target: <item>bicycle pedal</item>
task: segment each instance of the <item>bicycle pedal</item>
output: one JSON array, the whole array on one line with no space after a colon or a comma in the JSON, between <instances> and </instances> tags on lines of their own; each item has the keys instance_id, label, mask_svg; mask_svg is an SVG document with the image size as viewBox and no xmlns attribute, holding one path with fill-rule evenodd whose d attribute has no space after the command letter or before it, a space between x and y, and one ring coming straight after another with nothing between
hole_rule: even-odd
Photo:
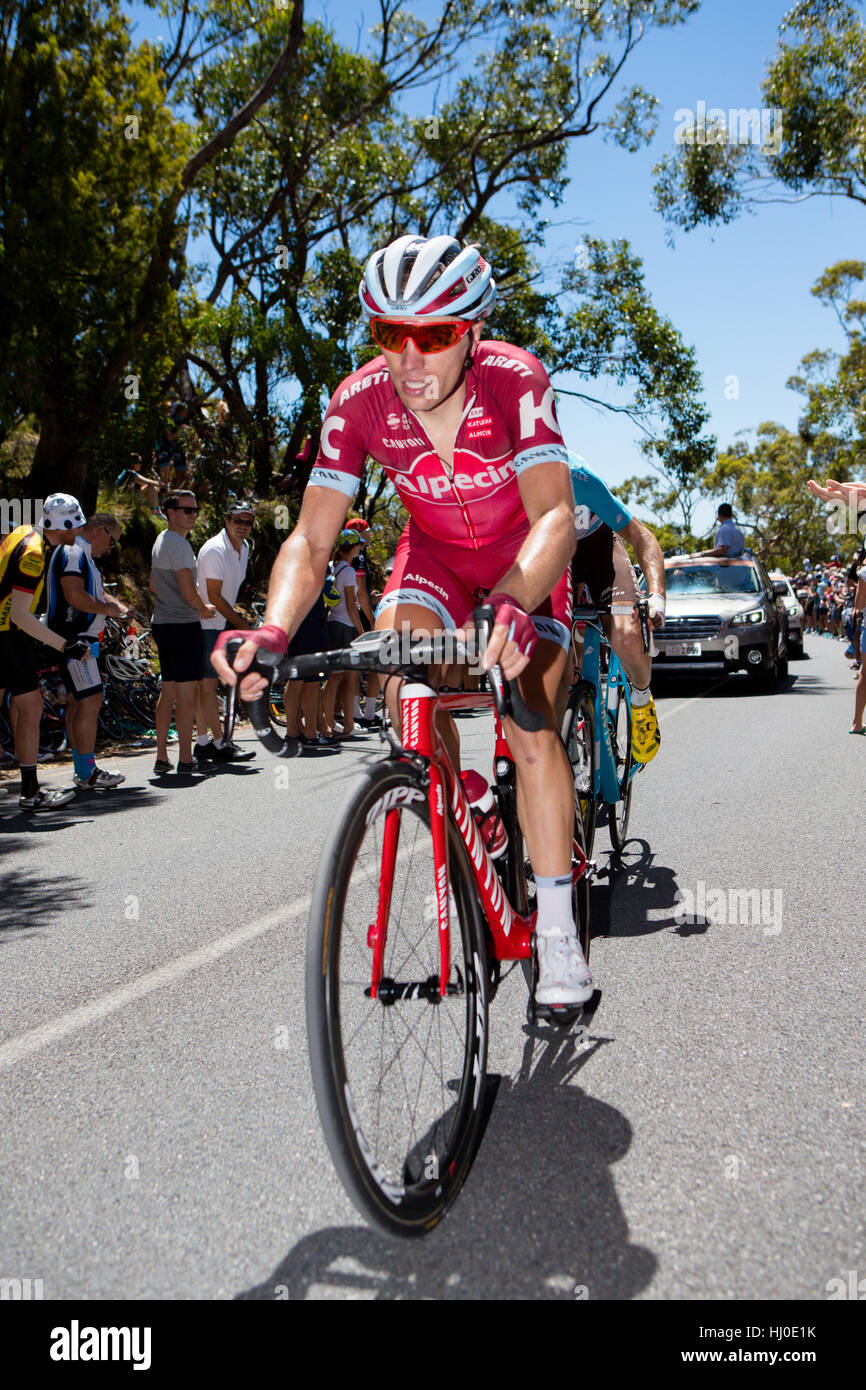
<instances>
[{"instance_id":1,"label":"bicycle pedal","mask_svg":"<svg viewBox=\"0 0 866 1390\"><path fill-rule=\"evenodd\" d=\"M559 1006L539 1004L535 1004L535 1022L550 1023L563 1030L571 1028L583 1014L585 1009L585 1004L572 1004Z\"/></svg>"}]
</instances>

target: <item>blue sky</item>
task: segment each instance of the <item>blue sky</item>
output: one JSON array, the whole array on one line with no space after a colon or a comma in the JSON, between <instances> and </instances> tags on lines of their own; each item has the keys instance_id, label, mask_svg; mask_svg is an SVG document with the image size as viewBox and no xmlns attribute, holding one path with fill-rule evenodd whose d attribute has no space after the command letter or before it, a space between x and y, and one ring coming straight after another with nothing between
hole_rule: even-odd
<instances>
[{"instance_id":1,"label":"blue sky","mask_svg":"<svg viewBox=\"0 0 866 1390\"><path fill-rule=\"evenodd\" d=\"M760 82L776 46L779 23L791 0L705 0L700 12L681 27L649 33L624 71L627 83L641 83L660 100L658 132L650 148L628 155L597 135L573 141L569 165L570 182L563 205L551 213L548 247L551 257L568 257L582 235L627 238L643 262L647 284L656 305L696 349L713 430L722 448L739 432L771 419L794 428L800 399L784 386L802 356L815 347L841 348L842 336L834 317L809 294L810 285L835 261L860 255L864 213L843 199L813 198L797 204L771 204L714 231L678 235L675 247L666 245L664 224L652 207L652 167L674 144L675 110L696 107L699 100L725 109L760 106ZM628 419L561 396L558 411L567 440L612 484L649 469L638 447L639 432ZM307 1L307 16L327 19L344 43L356 45L360 26L375 23L379 6L350 4L345 0ZM141 23L136 37L165 31L158 17L136 5L130 8ZM565 377L553 383L617 399L608 389ZM710 503L697 514L697 525L710 528L716 509ZM410 9L430 20L439 7L421 2ZM726 378L737 376L739 398L725 398ZM423 110L433 102L416 95L412 109Z\"/></svg>"}]
</instances>

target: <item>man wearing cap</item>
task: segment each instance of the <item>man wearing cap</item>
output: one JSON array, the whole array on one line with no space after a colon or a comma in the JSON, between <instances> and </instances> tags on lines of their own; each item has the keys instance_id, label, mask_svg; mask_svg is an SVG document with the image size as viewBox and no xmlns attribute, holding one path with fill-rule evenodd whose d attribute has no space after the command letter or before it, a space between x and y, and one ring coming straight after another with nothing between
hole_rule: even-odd
<instances>
[{"instance_id":1,"label":"man wearing cap","mask_svg":"<svg viewBox=\"0 0 866 1390\"><path fill-rule=\"evenodd\" d=\"M251 752L243 752L232 743L224 744L217 698L217 676L210 660L218 635L227 627L244 628L247 620L233 608L248 568L250 549L247 539L254 522L254 514L248 505L236 501L227 508L225 527L202 546L197 558L197 587L202 598L216 609L217 617L201 620L204 648L204 664L197 691L195 756L198 763L246 760L255 755Z\"/></svg>"},{"instance_id":2,"label":"man wearing cap","mask_svg":"<svg viewBox=\"0 0 866 1390\"><path fill-rule=\"evenodd\" d=\"M36 615L45 582L46 564L54 546L73 544L87 520L75 498L58 492L45 499L41 521L37 527L22 525L0 540L0 692L10 690L10 716L22 783L19 804L20 810L40 812L57 810L72 799L75 789L46 791L38 786L37 768L40 720L43 704L37 673L41 659L36 641L71 659L79 658L87 653L88 645L80 639L68 639L40 622Z\"/></svg>"},{"instance_id":3,"label":"man wearing cap","mask_svg":"<svg viewBox=\"0 0 866 1390\"><path fill-rule=\"evenodd\" d=\"M74 786L101 793L113 789L125 780L122 774L101 769L96 766L95 749L98 716L103 697L102 677L98 664L99 641L107 616L122 617L127 613L126 605L104 591L101 574L94 561L109 552L121 536L121 525L111 513L99 512L89 518L74 545L57 547L50 559L47 572L45 621L50 628L69 639L83 638L89 646L86 655L79 660L66 660L61 668L68 695L66 719L67 736L74 763Z\"/></svg>"}]
</instances>

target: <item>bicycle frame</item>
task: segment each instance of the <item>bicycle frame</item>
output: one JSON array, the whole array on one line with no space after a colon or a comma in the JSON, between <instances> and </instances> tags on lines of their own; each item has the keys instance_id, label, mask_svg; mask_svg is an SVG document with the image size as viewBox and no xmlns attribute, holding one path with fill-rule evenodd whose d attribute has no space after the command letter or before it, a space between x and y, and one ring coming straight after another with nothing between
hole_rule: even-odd
<instances>
[{"instance_id":1,"label":"bicycle frame","mask_svg":"<svg viewBox=\"0 0 866 1390\"><path fill-rule=\"evenodd\" d=\"M402 752L422 761L429 775L428 800L433 847L437 920L440 950L440 998L446 996L450 970L450 940L447 820L449 808L465 846L488 925L496 960L529 959L536 913L525 916L515 911L507 896L495 864L485 848L463 788L435 724L436 709L492 708L493 696L482 693L438 693L424 683L405 683L401 693ZM400 827L399 811L393 806L386 813L376 922L368 930L368 945L373 949L371 997L376 998L382 971ZM495 714L495 766L503 760L514 763L498 714ZM579 845L574 843L572 873L575 880L586 873L586 859Z\"/></svg>"},{"instance_id":2,"label":"bicycle frame","mask_svg":"<svg viewBox=\"0 0 866 1390\"><path fill-rule=\"evenodd\" d=\"M622 686L631 716L630 685L618 657L601 627L590 621L579 624L585 630L580 667L580 678L592 685L596 693L595 746L595 783L593 789L594 796L609 805L620 801L620 789L616 771L616 758L611 739L611 730L607 710L616 708L617 688ZM603 646L608 650L607 672L602 670L601 655ZM629 777L630 782L643 765L632 761Z\"/></svg>"}]
</instances>

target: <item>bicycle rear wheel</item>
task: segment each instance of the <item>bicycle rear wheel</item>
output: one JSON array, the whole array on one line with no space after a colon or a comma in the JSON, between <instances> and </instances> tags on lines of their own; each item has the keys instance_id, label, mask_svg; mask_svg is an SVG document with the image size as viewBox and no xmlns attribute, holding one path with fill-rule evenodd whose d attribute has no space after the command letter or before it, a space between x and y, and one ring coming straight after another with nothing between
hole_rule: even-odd
<instances>
[{"instance_id":1,"label":"bicycle rear wheel","mask_svg":"<svg viewBox=\"0 0 866 1390\"><path fill-rule=\"evenodd\" d=\"M620 793L620 800L608 807L608 823L611 842L614 850L617 854L621 853L626 843L633 791L631 738L632 734L632 721L631 712L623 684L619 683L617 687L617 698L615 710L608 709L607 716L610 722L611 739L616 763L616 772Z\"/></svg>"},{"instance_id":2,"label":"bicycle rear wheel","mask_svg":"<svg viewBox=\"0 0 866 1390\"><path fill-rule=\"evenodd\" d=\"M406 763L391 762L370 769L335 827L321 859L313 898L307 944L307 1018L312 1075L320 1117L334 1166L353 1202L365 1217L391 1234L420 1237L435 1226L456 1198L469 1170L480 1135L487 1046L487 976L481 917L471 867L453 820L447 819L451 909L451 971L446 998L439 999L439 941L435 904L434 862L426 793L420 775ZM397 835L379 998L370 998L372 951L368 943L377 920L384 851Z\"/></svg>"},{"instance_id":3,"label":"bicycle rear wheel","mask_svg":"<svg viewBox=\"0 0 866 1390\"><path fill-rule=\"evenodd\" d=\"M561 734L572 769L576 794L580 808L587 856L591 856L596 828L597 808L594 789L595 783L595 690L587 681L580 681L572 690L563 720Z\"/></svg>"}]
</instances>

